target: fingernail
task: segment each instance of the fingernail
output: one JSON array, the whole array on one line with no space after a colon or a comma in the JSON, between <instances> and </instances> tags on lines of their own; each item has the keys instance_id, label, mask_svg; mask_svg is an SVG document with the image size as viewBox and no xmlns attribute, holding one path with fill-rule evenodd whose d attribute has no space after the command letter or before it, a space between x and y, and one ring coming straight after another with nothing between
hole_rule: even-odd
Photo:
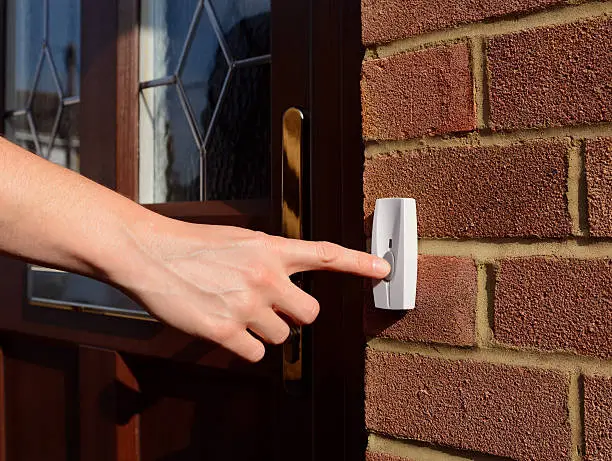
<instances>
[{"instance_id":1,"label":"fingernail","mask_svg":"<svg viewBox=\"0 0 612 461\"><path fill-rule=\"evenodd\" d=\"M380 258L376 258L373 263L373 267L375 272L381 276L385 276L390 272L391 268L389 263L384 259Z\"/></svg>"}]
</instances>

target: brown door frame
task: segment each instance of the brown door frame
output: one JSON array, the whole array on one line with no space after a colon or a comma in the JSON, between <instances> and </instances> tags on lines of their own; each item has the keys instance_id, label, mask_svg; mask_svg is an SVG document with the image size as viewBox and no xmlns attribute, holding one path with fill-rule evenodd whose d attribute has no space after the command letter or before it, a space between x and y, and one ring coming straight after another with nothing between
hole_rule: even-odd
<instances>
[{"instance_id":1,"label":"brown door frame","mask_svg":"<svg viewBox=\"0 0 612 461\"><path fill-rule=\"evenodd\" d=\"M283 85L294 97L273 99L273 117L277 116L289 106L296 105L306 109L310 116L311 176L311 239L332 241L353 248L364 248L362 197L363 146L361 140L359 81L362 52L360 32L360 2L337 0L274 0L273 29L289 28L295 39L273 50L273 66L286 66L282 72L298 77L285 81L273 80L273 85ZM137 157L138 57L130 52L138 48L138 35L132 26L138 21L138 0L82 0L82 51L81 110L83 173L105 185L133 198L137 189ZM364 282L357 278L339 274L317 273L311 275L311 292L321 303L321 316L310 330L309 352L312 358L311 412L302 423L312 436L312 460L358 460L363 458L366 444L363 411L363 364L364 342L362 327ZM3 295L0 328L67 341L169 358L184 350L192 341L179 333L154 325L144 325L138 322L59 312L41 312L41 308L31 308L23 303L24 265L13 261L1 261L0 266L3 275L0 285ZM209 220L229 224L254 224L265 229L264 211L244 213L232 206L197 204L178 207L160 207L157 211L177 217L204 222ZM199 363L228 365L227 356L204 355ZM304 30L297 31L293 19L303 21L309 17ZM2 40L0 60L4 59L4 45ZM279 447L284 454L293 447ZM0 0L0 11L4 12L5 2ZM279 190L273 189L273 197L278 198ZM186 352L182 359L192 360ZM0 103L5 95L1 90ZM280 138L273 132L273 140Z\"/></svg>"},{"instance_id":2,"label":"brown door frame","mask_svg":"<svg viewBox=\"0 0 612 461\"><path fill-rule=\"evenodd\" d=\"M365 249L363 226L362 190L363 150L361 133L360 78L362 56L360 2L356 0L312 0L311 76L312 150L312 238L316 240L329 240L354 249ZM313 278L313 295L318 298L322 306L320 318L313 327L313 348L314 460L332 459L359 460L364 458L366 439L364 424L363 372L365 343L362 325L364 281L352 276L328 273L316 273Z\"/></svg>"}]
</instances>

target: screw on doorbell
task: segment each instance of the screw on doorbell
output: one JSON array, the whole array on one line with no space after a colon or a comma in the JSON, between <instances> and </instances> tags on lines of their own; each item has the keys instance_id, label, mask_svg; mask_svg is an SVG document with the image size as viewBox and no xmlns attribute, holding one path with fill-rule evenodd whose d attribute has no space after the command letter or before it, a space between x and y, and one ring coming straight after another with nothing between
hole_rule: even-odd
<instances>
[{"instance_id":1,"label":"screw on doorbell","mask_svg":"<svg viewBox=\"0 0 612 461\"><path fill-rule=\"evenodd\" d=\"M406 310L415 308L417 272L417 233L416 204L414 199L408 198L384 198L376 200L372 237L372 254L383 258L389 262L391 270L385 279L375 282L373 289L375 306L382 309L399 310Z\"/></svg>"}]
</instances>

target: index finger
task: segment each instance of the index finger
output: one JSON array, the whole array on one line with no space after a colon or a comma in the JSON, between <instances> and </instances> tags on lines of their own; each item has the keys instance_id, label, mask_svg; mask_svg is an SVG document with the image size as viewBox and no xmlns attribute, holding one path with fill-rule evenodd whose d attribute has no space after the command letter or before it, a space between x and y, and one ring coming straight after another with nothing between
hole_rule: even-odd
<instances>
[{"instance_id":1,"label":"index finger","mask_svg":"<svg viewBox=\"0 0 612 461\"><path fill-rule=\"evenodd\" d=\"M389 263L383 259L367 253L345 248L339 245L328 242L313 242L290 239L284 239L281 250L285 265L290 273L314 270L323 270L344 272L371 278L384 278L391 269Z\"/></svg>"}]
</instances>

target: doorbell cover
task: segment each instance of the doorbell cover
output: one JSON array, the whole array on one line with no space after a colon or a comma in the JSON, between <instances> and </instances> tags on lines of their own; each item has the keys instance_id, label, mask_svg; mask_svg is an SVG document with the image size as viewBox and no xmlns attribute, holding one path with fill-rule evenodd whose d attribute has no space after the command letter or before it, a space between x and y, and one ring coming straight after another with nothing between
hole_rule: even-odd
<instances>
[{"instance_id":1,"label":"doorbell cover","mask_svg":"<svg viewBox=\"0 0 612 461\"><path fill-rule=\"evenodd\" d=\"M385 279L379 281L375 281L373 289L375 307L380 309L399 310L406 310L415 308L417 273L417 232L416 201L411 198L383 198L376 200L372 234L372 254L386 259L392 267L391 271Z\"/></svg>"}]
</instances>

